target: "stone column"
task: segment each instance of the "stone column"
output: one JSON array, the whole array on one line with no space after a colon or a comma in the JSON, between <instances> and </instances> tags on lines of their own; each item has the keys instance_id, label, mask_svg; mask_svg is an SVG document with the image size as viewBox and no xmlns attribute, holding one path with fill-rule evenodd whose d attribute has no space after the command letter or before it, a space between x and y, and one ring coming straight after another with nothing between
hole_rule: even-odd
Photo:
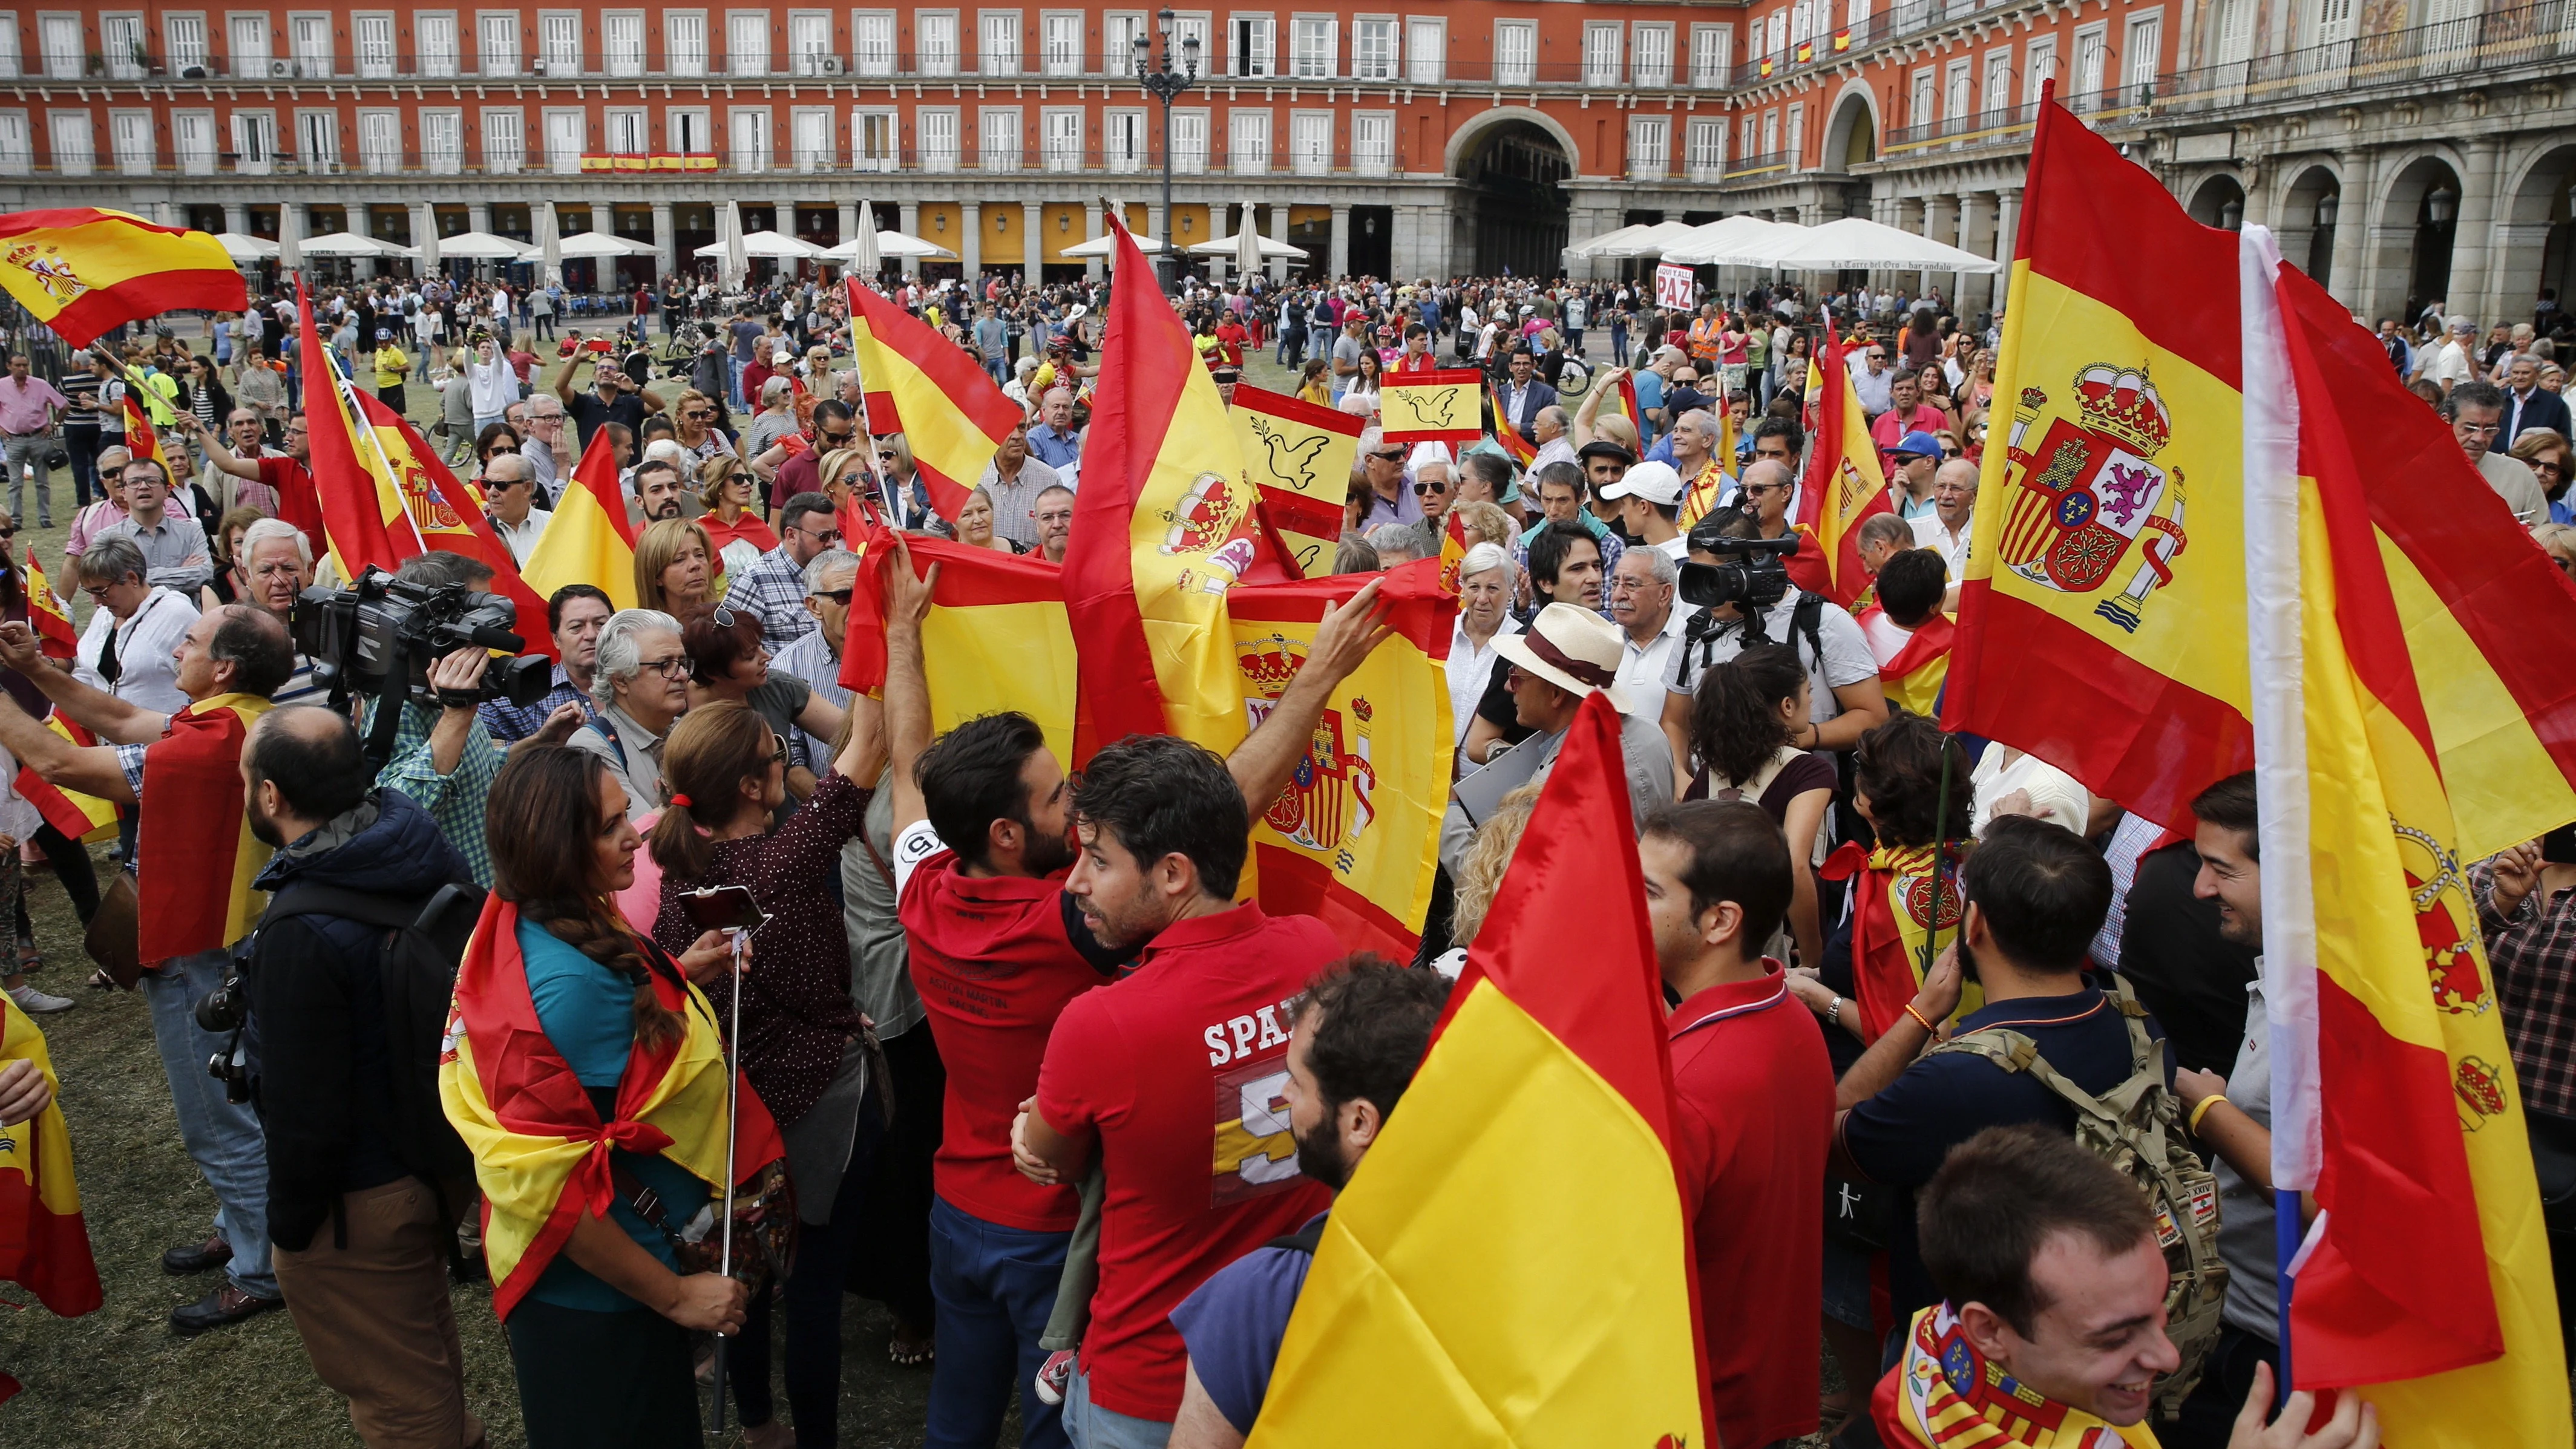
<instances>
[{"instance_id":1,"label":"stone column","mask_svg":"<svg viewBox=\"0 0 2576 1449\"><path fill-rule=\"evenodd\" d=\"M479 202L469 203L469 229L482 232L489 232L491 227L491 216L489 203ZM351 226L351 230L359 230L357 226Z\"/></svg>"},{"instance_id":2,"label":"stone column","mask_svg":"<svg viewBox=\"0 0 2576 1449\"><path fill-rule=\"evenodd\" d=\"M1083 204L1085 241L1094 240L1106 234L1104 208L1096 198ZM1105 268L1104 259L1094 256L1086 259L1084 264L1086 280L1092 282L1103 280Z\"/></svg>"},{"instance_id":3,"label":"stone column","mask_svg":"<svg viewBox=\"0 0 2576 1449\"><path fill-rule=\"evenodd\" d=\"M898 229L908 236L920 237L919 203L915 200L903 200L898 203Z\"/></svg>"},{"instance_id":4,"label":"stone column","mask_svg":"<svg viewBox=\"0 0 2576 1449\"><path fill-rule=\"evenodd\" d=\"M678 266L676 251L673 203L665 200L651 202L653 243L656 253L656 268L659 275L668 276L677 272Z\"/></svg>"},{"instance_id":5,"label":"stone column","mask_svg":"<svg viewBox=\"0 0 2576 1449\"><path fill-rule=\"evenodd\" d=\"M1938 240L1942 227L1945 200L1955 206L1955 200L1934 196L1923 198L1920 234L1929 239ZM1920 272L1914 291L1918 301L1931 290L1933 273L1928 269Z\"/></svg>"},{"instance_id":6,"label":"stone column","mask_svg":"<svg viewBox=\"0 0 2576 1449\"><path fill-rule=\"evenodd\" d=\"M225 229L236 234L248 234L248 207L241 203L226 203L223 208Z\"/></svg>"},{"instance_id":7,"label":"stone column","mask_svg":"<svg viewBox=\"0 0 2576 1449\"><path fill-rule=\"evenodd\" d=\"M980 295L981 249L981 202L966 201L961 204L962 235L959 247L962 271L966 284Z\"/></svg>"},{"instance_id":8,"label":"stone column","mask_svg":"<svg viewBox=\"0 0 2576 1449\"><path fill-rule=\"evenodd\" d=\"M2492 295L2495 268L2492 264L2493 231L2498 210L2500 139L2490 132L2468 142L2456 227L2452 271L2446 299L2454 312L2477 318L2482 329L2489 321L2506 316L2501 298ZM2531 298L2524 297L2525 311Z\"/></svg>"},{"instance_id":9,"label":"stone column","mask_svg":"<svg viewBox=\"0 0 2576 1449\"><path fill-rule=\"evenodd\" d=\"M1286 245L1288 241L1290 203L1280 199L1269 204L1270 225L1264 234L1271 240ZM1271 260L1268 269L1271 280L1284 284L1291 261L1283 256Z\"/></svg>"},{"instance_id":10,"label":"stone column","mask_svg":"<svg viewBox=\"0 0 2576 1449\"><path fill-rule=\"evenodd\" d=\"M2378 212L2375 152L2354 150L2338 154L2340 177L2337 222L2331 258L2332 292L2352 310L2365 316L2375 328L2377 314L2374 304L2376 259L2372 252Z\"/></svg>"},{"instance_id":11,"label":"stone column","mask_svg":"<svg viewBox=\"0 0 2576 1449\"><path fill-rule=\"evenodd\" d=\"M1419 217L1418 209L1408 205L1398 205L1390 208L1389 280L1412 278L1417 270L1416 236Z\"/></svg>"},{"instance_id":12,"label":"stone column","mask_svg":"<svg viewBox=\"0 0 2576 1449\"><path fill-rule=\"evenodd\" d=\"M1331 239L1328 255L1328 267L1331 279L1337 280L1349 274L1350 266L1350 229L1352 224L1350 203L1337 201L1331 205Z\"/></svg>"},{"instance_id":13,"label":"stone column","mask_svg":"<svg viewBox=\"0 0 2576 1449\"><path fill-rule=\"evenodd\" d=\"M1998 212L1994 259L2002 264L2002 270L1997 273L1991 295L1991 305L1999 310L2007 305L2010 273L2017 247L2018 210L2022 192L2018 187L2002 189L1998 194Z\"/></svg>"},{"instance_id":14,"label":"stone column","mask_svg":"<svg viewBox=\"0 0 2576 1449\"><path fill-rule=\"evenodd\" d=\"M859 225L859 204L855 201L842 201L838 206L836 242L846 244L856 237Z\"/></svg>"},{"instance_id":15,"label":"stone column","mask_svg":"<svg viewBox=\"0 0 2576 1449\"><path fill-rule=\"evenodd\" d=\"M1044 215L1042 203L1035 200L1025 200L1022 205L1022 216L1024 228L1022 273L1026 283L1034 284L1041 278L1047 241L1043 231Z\"/></svg>"},{"instance_id":16,"label":"stone column","mask_svg":"<svg viewBox=\"0 0 2576 1449\"><path fill-rule=\"evenodd\" d=\"M1956 244L1961 251L1972 250L1971 239L1976 209L1977 194L1963 191L1957 198ZM1971 274L1963 271L1954 274L1950 303L1953 314L1963 314L1966 306L1966 294Z\"/></svg>"}]
</instances>

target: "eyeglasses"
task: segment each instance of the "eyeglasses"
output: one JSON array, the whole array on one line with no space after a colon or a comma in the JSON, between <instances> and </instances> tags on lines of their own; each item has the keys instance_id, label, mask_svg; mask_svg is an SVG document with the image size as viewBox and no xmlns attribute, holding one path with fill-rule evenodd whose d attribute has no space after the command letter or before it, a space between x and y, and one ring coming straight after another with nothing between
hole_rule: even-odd
<instances>
[{"instance_id":1,"label":"eyeglasses","mask_svg":"<svg viewBox=\"0 0 2576 1449\"><path fill-rule=\"evenodd\" d=\"M1867 354L1867 360L1879 361L1883 361L1887 359L1888 354L1877 351L1873 351Z\"/></svg>"},{"instance_id":2,"label":"eyeglasses","mask_svg":"<svg viewBox=\"0 0 2576 1449\"><path fill-rule=\"evenodd\" d=\"M1373 452L1367 456L1373 459L1388 461L1401 461L1404 456L1404 450L1399 448Z\"/></svg>"},{"instance_id":3,"label":"eyeglasses","mask_svg":"<svg viewBox=\"0 0 2576 1449\"><path fill-rule=\"evenodd\" d=\"M1414 484L1414 490L1417 496L1425 496L1435 493L1447 493L1450 486L1447 480L1431 480Z\"/></svg>"},{"instance_id":4,"label":"eyeglasses","mask_svg":"<svg viewBox=\"0 0 2576 1449\"><path fill-rule=\"evenodd\" d=\"M105 595L123 581L122 580L101 584L83 584L80 590L94 601L103 600Z\"/></svg>"},{"instance_id":5,"label":"eyeglasses","mask_svg":"<svg viewBox=\"0 0 2576 1449\"><path fill-rule=\"evenodd\" d=\"M683 654L657 660L641 660L638 667L642 671L657 674L667 680L676 681L686 678L690 670L690 660Z\"/></svg>"},{"instance_id":6,"label":"eyeglasses","mask_svg":"<svg viewBox=\"0 0 2576 1449\"><path fill-rule=\"evenodd\" d=\"M842 538L842 532L837 528L818 531L804 528L800 524L796 530L804 533L820 542L827 544L838 544Z\"/></svg>"},{"instance_id":7,"label":"eyeglasses","mask_svg":"<svg viewBox=\"0 0 2576 1449\"><path fill-rule=\"evenodd\" d=\"M783 738L773 735L773 748L767 757L769 762L775 764L784 764L789 756L788 744Z\"/></svg>"},{"instance_id":8,"label":"eyeglasses","mask_svg":"<svg viewBox=\"0 0 2576 1449\"><path fill-rule=\"evenodd\" d=\"M808 597L827 600L839 606L848 607L855 590L848 587L836 590L825 590L812 592Z\"/></svg>"}]
</instances>

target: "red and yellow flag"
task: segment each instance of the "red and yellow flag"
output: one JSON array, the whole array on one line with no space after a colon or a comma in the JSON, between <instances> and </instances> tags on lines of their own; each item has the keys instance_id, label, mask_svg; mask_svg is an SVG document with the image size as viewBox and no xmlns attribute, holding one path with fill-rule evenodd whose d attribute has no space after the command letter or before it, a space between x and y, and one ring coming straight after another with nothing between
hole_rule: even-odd
<instances>
[{"instance_id":1,"label":"red and yellow flag","mask_svg":"<svg viewBox=\"0 0 2576 1449\"><path fill-rule=\"evenodd\" d=\"M546 599L527 588L512 552L491 528L480 492L473 483L458 479L408 421L370 393L352 392L371 436L363 441L360 457L378 473L379 491L399 501L426 550L443 550L475 559L494 570L489 590L514 602L526 651L554 657L558 648L545 624Z\"/></svg>"},{"instance_id":2,"label":"red and yellow flag","mask_svg":"<svg viewBox=\"0 0 2576 1449\"><path fill-rule=\"evenodd\" d=\"M52 589L39 561L35 547L30 543L26 550L25 592L29 621L38 638L44 657L67 660L75 658L78 636L66 604Z\"/></svg>"},{"instance_id":3,"label":"red and yellow flag","mask_svg":"<svg viewBox=\"0 0 2576 1449\"><path fill-rule=\"evenodd\" d=\"M447 1115L471 1151L484 1201L483 1228L497 1317L506 1320L558 1254L583 1214L605 1218L617 1196L609 1148L657 1154L719 1191L726 1185L727 1073L718 1020L698 987L655 970L649 980L662 1005L684 1018L682 1038L656 1048L637 1041L618 1085L614 1119L605 1123L537 1018L517 938L518 907L496 895L489 898L459 971L440 1067L440 1088ZM739 1122L733 1161L735 1182L745 1182L785 1154L776 1125L752 1085L739 1083Z\"/></svg>"},{"instance_id":4,"label":"red and yellow flag","mask_svg":"<svg viewBox=\"0 0 2576 1449\"><path fill-rule=\"evenodd\" d=\"M1877 451L1843 357L1845 351L1829 325L1823 348L1810 364L1809 397L1819 399L1819 421L1792 525L1803 536L1800 550L1787 561L1791 578L1801 588L1849 607L1866 588L1870 578L1860 559L1858 529L1866 517L1894 510Z\"/></svg>"},{"instance_id":5,"label":"red and yellow flag","mask_svg":"<svg viewBox=\"0 0 2576 1449\"><path fill-rule=\"evenodd\" d=\"M1947 674L1950 652L1955 639L1955 626L1948 617L1936 613L1919 627L1909 631L1889 621L1883 609L1873 604L1856 618L1878 661L1882 685L1888 698L1910 712L1928 717L1934 715Z\"/></svg>"},{"instance_id":6,"label":"red and yellow flag","mask_svg":"<svg viewBox=\"0 0 2576 1449\"><path fill-rule=\"evenodd\" d=\"M1533 465L1539 447L1523 435L1507 414L1499 395L1489 383L1487 390L1490 409L1493 420L1493 437L1510 458L1517 470L1525 472Z\"/></svg>"},{"instance_id":7,"label":"red and yellow flag","mask_svg":"<svg viewBox=\"0 0 2576 1449\"><path fill-rule=\"evenodd\" d=\"M1715 1444L1705 1391L1689 1233L1675 1176L1664 1010L1630 821L1616 710L1597 695L1580 709L1431 1048L1395 1114L1336 1202L1282 1342L1250 1449L1367 1444ZM1555 1163L1546 1192L1529 1192L1531 1162Z\"/></svg>"},{"instance_id":8,"label":"red and yellow flag","mask_svg":"<svg viewBox=\"0 0 2576 1449\"><path fill-rule=\"evenodd\" d=\"M171 311L239 312L248 309L248 288L231 258L211 234L156 225L128 213L92 208L65 208L0 215L0 285L35 318L76 347L87 347L109 329Z\"/></svg>"},{"instance_id":9,"label":"red and yellow flag","mask_svg":"<svg viewBox=\"0 0 2576 1449\"><path fill-rule=\"evenodd\" d=\"M1286 548L1302 574L1328 572L1339 540L1358 439L1366 424L1357 416L1241 383L1234 391L1231 413L1244 466Z\"/></svg>"},{"instance_id":10,"label":"red and yellow flag","mask_svg":"<svg viewBox=\"0 0 2576 1449\"><path fill-rule=\"evenodd\" d=\"M1439 556L1440 578L1443 589L1454 596L1461 595L1463 587L1463 563L1470 548L1463 514L1453 508L1448 514L1442 533L1442 548Z\"/></svg>"},{"instance_id":11,"label":"red and yellow flag","mask_svg":"<svg viewBox=\"0 0 2576 1449\"><path fill-rule=\"evenodd\" d=\"M170 718L168 733L146 749L143 782L153 807L144 815L137 851L137 878L143 889L138 935L138 957L147 964L233 945L254 927L267 898L252 885L272 851L250 831L239 761L251 725L272 707L266 696L230 693L200 701Z\"/></svg>"},{"instance_id":12,"label":"red and yellow flag","mask_svg":"<svg viewBox=\"0 0 2576 1449\"><path fill-rule=\"evenodd\" d=\"M537 544L519 574L525 589L541 602L567 584L586 583L604 589L617 609L634 608L637 597L634 580L634 534L621 488L612 440L604 427L595 431Z\"/></svg>"},{"instance_id":13,"label":"red and yellow flag","mask_svg":"<svg viewBox=\"0 0 2576 1449\"><path fill-rule=\"evenodd\" d=\"M1013 710L1036 720L1059 759L1072 758L1077 680L1074 643L1065 602L1061 568L1034 556L1017 556L910 533L905 538L917 577L940 569L921 635L934 734L984 714ZM869 695L881 692L885 678L883 571L896 566L888 534L871 537L854 586L839 683Z\"/></svg>"},{"instance_id":14,"label":"red and yellow flag","mask_svg":"<svg viewBox=\"0 0 2576 1449\"><path fill-rule=\"evenodd\" d=\"M1424 442L1462 443L1476 441L1483 431L1477 408L1477 389L1484 375L1474 367L1386 373L1381 380L1379 418L1383 435L1388 443L1410 444Z\"/></svg>"},{"instance_id":15,"label":"red and yellow flag","mask_svg":"<svg viewBox=\"0 0 2576 1449\"><path fill-rule=\"evenodd\" d=\"M310 302L299 281L299 346L310 463L321 505L327 550L342 579L355 580L371 566L390 572L423 547L396 490L387 486L390 473L353 399L354 393L319 337Z\"/></svg>"},{"instance_id":16,"label":"red and yellow flag","mask_svg":"<svg viewBox=\"0 0 2576 1449\"><path fill-rule=\"evenodd\" d=\"M134 384L130 384L120 403L124 418L126 446L134 461L153 461L161 466L164 476L174 490L184 482L183 475L174 465L157 429L153 426Z\"/></svg>"},{"instance_id":17,"label":"red and yellow flag","mask_svg":"<svg viewBox=\"0 0 2576 1449\"><path fill-rule=\"evenodd\" d=\"M854 277L847 285L855 359L865 390L867 425L879 435L902 431L936 513L953 520L1005 437L1023 420L1024 413L964 351Z\"/></svg>"},{"instance_id":18,"label":"red and yellow flag","mask_svg":"<svg viewBox=\"0 0 2576 1449\"><path fill-rule=\"evenodd\" d=\"M103 1294L81 1210L66 1123L58 1100L16 1127L0 1128L0 1279L27 1287L52 1312L67 1317L83 1315L103 1305ZM0 993L0 1063L31 1060L50 1083L56 1080L42 1033L5 993Z\"/></svg>"},{"instance_id":19,"label":"red and yellow flag","mask_svg":"<svg viewBox=\"0 0 2576 1449\"><path fill-rule=\"evenodd\" d=\"M1963 904L1956 877L1965 842L1952 842L1940 855L1936 876L1934 847L1883 844L1871 848L1849 840L1835 850L1817 873L1828 882L1856 878L1851 932L1856 1005L1868 1037L1873 1040L1902 1017L1921 984L1925 967L1944 941L1955 941ZM1983 1005L1982 987L1968 983L1952 1021Z\"/></svg>"},{"instance_id":20,"label":"red and yellow flag","mask_svg":"<svg viewBox=\"0 0 2576 1449\"><path fill-rule=\"evenodd\" d=\"M90 843L116 837L119 817L115 804L106 800L66 789L47 781L30 766L20 765L12 785L18 794L36 808L46 822L69 839ZM49 711L42 723L48 729L79 747L93 747L99 742L88 729L61 716L60 711Z\"/></svg>"}]
</instances>

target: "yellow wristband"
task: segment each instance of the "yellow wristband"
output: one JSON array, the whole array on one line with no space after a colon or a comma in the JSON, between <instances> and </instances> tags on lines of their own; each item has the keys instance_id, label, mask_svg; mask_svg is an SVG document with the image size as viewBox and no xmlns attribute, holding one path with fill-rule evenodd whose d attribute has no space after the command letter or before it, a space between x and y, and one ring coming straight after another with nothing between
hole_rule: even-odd
<instances>
[{"instance_id":1,"label":"yellow wristband","mask_svg":"<svg viewBox=\"0 0 2576 1449\"><path fill-rule=\"evenodd\" d=\"M1904 1008L1907 1014L1913 1017L1928 1033L1938 1036L1938 1028L1917 1009L1910 1001Z\"/></svg>"},{"instance_id":2,"label":"yellow wristband","mask_svg":"<svg viewBox=\"0 0 2576 1449\"><path fill-rule=\"evenodd\" d=\"M2199 1133L2202 1119L2212 1107L2228 1100L2224 1094L2212 1094L2202 1100L2191 1109L2187 1122L2187 1128L2196 1137Z\"/></svg>"}]
</instances>

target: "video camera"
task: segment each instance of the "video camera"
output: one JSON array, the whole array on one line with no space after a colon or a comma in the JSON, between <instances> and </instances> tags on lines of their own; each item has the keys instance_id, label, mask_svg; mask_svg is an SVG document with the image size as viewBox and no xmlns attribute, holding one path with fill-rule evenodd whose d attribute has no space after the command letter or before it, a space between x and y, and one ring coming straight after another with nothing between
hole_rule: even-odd
<instances>
[{"instance_id":1,"label":"video camera","mask_svg":"<svg viewBox=\"0 0 2576 1449\"><path fill-rule=\"evenodd\" d=\"M1731 536L1705 525L1690 534L1687 545L1692 552L1717 554L1726 561L1714 564L1686 561L1679 565L1678 595L1684 602L1705 609L1727 604L1741 605L1739 612L1751 618L1779 603L1791 589L1785 561L1799 550L1799 537L1793 533L1780 539L1751 539Z\"/></svg>"},{"instance_id":2,"label":"video camera","mask_svg":"<svg viewBox=\"0 0 2576 1449\"><path fill-rule=\"evenodd\" d=\"M543 698L551 689L552 663L546 657L521 654L526 642L516 631L516 605L508 599L455 584L435 585L408 582L372 568L352 585L338 590L316 587L303 591L294 610L292 631L297 650L312 662L315 682L328 688L335 708L356 694L381 699L398 689L403 699L432 706L505 699L523 707ZM449 653L475 647L518 655L487 670L482 685L469 696L444 695L429 683L430 666Z\"/></svg>"}]
</instances>

